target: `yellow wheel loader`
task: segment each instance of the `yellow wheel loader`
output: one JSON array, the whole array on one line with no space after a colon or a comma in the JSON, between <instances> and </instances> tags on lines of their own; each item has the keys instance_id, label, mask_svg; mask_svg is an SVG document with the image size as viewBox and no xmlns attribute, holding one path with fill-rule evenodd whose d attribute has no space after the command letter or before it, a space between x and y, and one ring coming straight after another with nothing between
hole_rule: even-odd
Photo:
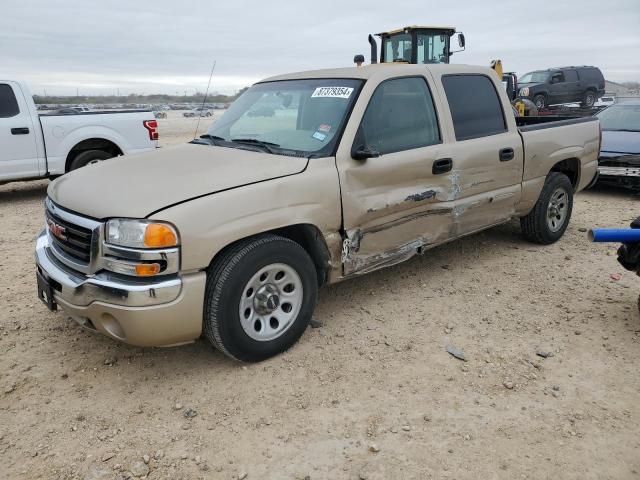
<instances>
[{"instance_id":1,"label":"yellow wheel loader","mask_svg":"<svg viewBox=\"0 0 640 480\"><path fill-rule=\"evenodd\" d=\"M448 64L453 54L464 51L465 47L465 36L454 27L440 26L408 26L403 28L368 36L371 49L370 64L383 63L438 64ZM532 102L526 99L520 99L517 94L517 76L511 72L504 73L501 60L495 60L491 62L491 66L501 80L513 105L515 116L530 116L537 115L537 110ZM356 55L353 61L359 65L364 63L364 55ZM457 37L458 50L451 50L452 37ZM378 45L375 36L381 39L380 52L378 57Z\"/></svg>"}]
</instances>

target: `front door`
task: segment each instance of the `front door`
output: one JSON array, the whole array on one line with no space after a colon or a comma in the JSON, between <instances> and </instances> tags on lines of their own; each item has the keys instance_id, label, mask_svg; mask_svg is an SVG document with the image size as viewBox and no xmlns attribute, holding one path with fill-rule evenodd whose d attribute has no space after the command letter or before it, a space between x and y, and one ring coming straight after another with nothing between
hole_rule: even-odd
<instances>
[{"instance_id":1,"label":"front door","mask_svg":"<svg viewBox=\"0 0 640 480\"><path fill-rule=\"evenodd\" d=\"M368 88L375 88L362 118L352 146L352 151L369 152L370 159L353 159L359 155L343 151L338 153L337 162L342 193L344 226L346 237L343 248L343 266L345 275L362 273L399 262L413 255L423 247L440 242L448 236L451 218L450 211L442 207L451 195L451 179L452 161L449 147L443 143L438 117L432 95L433 87L431 78L424 75L386 80L374 86L367 85L361 97L366 98Z\"/></svg>"},{"instance_id":2,"label":"front door","mask_svg":"<svg viewBox=\"0 0 640 480\"><path fill-rule=\"evenodd\" d=\"M39 175L39 168L36 142L37 138L32 119L23 95L16 83L0 83L0 180L10 180L14 178L24 178L35 177Z\"/></svg>"},{"instance_id":3,"label":"front door","mask_svg":"<svg viewBox=\"0 0 640 480\"><path fill-rule=\"evenodd\" d=\"M565 102L567 97L567 90L563 72L557 72L552 75L550 79L549 92L549 98L548 105L557 104Z\"/></svg>"}]
</instances>

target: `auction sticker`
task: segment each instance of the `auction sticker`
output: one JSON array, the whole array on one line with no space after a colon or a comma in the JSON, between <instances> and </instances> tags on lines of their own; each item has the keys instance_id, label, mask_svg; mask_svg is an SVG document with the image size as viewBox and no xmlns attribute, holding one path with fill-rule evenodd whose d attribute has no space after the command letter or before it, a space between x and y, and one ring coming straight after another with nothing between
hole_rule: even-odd
<instances>
[{"instance_id":1,"label":"auction sticker","mask_svg":"<svg viewBox=\"0 0 640 480\"><path fill-rule=\"evenodd\" d=\"M313 98L341 98L348 99L353 92L354 88L348 87L317 87L311 96Z\"/></svg>"},{"instance_id":2,"label":"auction sticker","mask_svg":"<svg viewBox=\"0 0 640 480\"><path fill-rule=\"evenodd\" d=\"M320 132L317 131L311 136L315 139L320 141L324 141L326 138L328 136Z\"/></svg>"},{"instance_id":3,"label":"auction sticker","mask_svg":"<svg viewBox=\"0 0 640 480\"><path fill-rule=\"evenodd\" d=\"M326 133L330 132L332 126L328 124L322 124L318 127L318 131Z\"/></svg>"}]
</instances>

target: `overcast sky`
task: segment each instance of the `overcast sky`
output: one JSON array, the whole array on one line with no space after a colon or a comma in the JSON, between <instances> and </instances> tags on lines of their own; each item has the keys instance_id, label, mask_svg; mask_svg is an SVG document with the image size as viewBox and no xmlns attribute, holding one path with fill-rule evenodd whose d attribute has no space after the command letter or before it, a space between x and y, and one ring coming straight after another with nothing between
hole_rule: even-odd
<instances>
[{"instance_id":1,"label":"overcast sky","mask_svg":"<svg viewBox=\"0 0 640 480\"><path fill-rule=\"evenodd\" d=\"M452 57L452 62L485 65L495 58L501 58L506 70L522 73L530 70L558 66L587 64L599 66L609 81L640 81L640 0L538 0L511 2L464 0L441 2L424 0L382 1L230 0L203 1L187 0L122 1L118 0L0 0L0 77L25 79L35 94L72 95L78 87L81 94L110 94L149 93L191 93L205 89L213 59L218 61L211 88L215 92L230 93L269 75L301 70L350 65L354 54L363 53L368 57L367 34L413 24L452 25L466 34L467 50Z\"/></svg>"}]
</instances>

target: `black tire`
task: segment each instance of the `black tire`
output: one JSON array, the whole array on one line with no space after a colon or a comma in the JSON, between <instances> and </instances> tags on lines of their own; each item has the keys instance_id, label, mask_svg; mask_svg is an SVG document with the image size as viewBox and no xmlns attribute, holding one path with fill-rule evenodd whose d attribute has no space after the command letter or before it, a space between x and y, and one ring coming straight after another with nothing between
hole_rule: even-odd
<instances>
[{"instance_id":1,"label":"black tire","mask_svg":"<svg viewBox=\"0 0 640 480\"><path fill-rule=\"evenodd\" d=\"M72 171L85 166L92 162L96 162L105 160L115 157L111 153L100 150L89 150L78 154L70 164L69 171Z\"/></svg>"},{"instance_id":2,"label":"black tire","mask_svg":"<svg viewBox=\"0 0 640 480\"><path fill-rule=\"evenodd\" d=\"M544 109L547 105L547 100L545 95L543 94L538 94L533 97L533 102L538 111L539 110Z\"/></svg>"},{"instance_id":3,"label":"black tire","mask_svg":"<svg viewBox=\"0 0 640 480\"><path fill-rule=\"evenodd\" d=\"M292 346L304 332L308 325L315 307L318 287L316 270L313 262L308 254L298 243L283 237L271 234L265 234L239 242L229 248L208 268L203 317L203 329L205 337L221 352L234 359L245 362L258 362L283 352ZM266 267L276 263L284 264L296 271L301 281L303 293L299 312L287 328L275 339L260 341L250 337L242 326L240 316L240 303L245 292L245 288L257 272ZM284 308L284 303L276 308Z\"/></svg>"},{"instance_id":4,"label":"black tire","mask_svg":"<svg viewBox=\"0 0 640 480\"><path fill-rule=\"evenodd\" d=\"M532 211L524 217L520 218L522 232L525 238L535 243L542 244L552 244L561 238L569 224L572 212L573 200L573 187L570 180L565 174L558 172L551 172L547 177L540 195ZM561 222L556 220L556 229L550 226L551 218L550 213L552 199L558 191L564 191L564 205L566 205L566 209Z\"/></svg>"},{"instance_id":5,"label":"black tire","mask_svg":"<svg viewBox=\"0 0 640 480\"><path fill-rule=\"evenodd\" d=\"M591 90L587 90L584 94L581 103L583 107L587 107L589 108L593 107L597 99L597 96L595 92Z\"/></svg>"}]
</instances>

